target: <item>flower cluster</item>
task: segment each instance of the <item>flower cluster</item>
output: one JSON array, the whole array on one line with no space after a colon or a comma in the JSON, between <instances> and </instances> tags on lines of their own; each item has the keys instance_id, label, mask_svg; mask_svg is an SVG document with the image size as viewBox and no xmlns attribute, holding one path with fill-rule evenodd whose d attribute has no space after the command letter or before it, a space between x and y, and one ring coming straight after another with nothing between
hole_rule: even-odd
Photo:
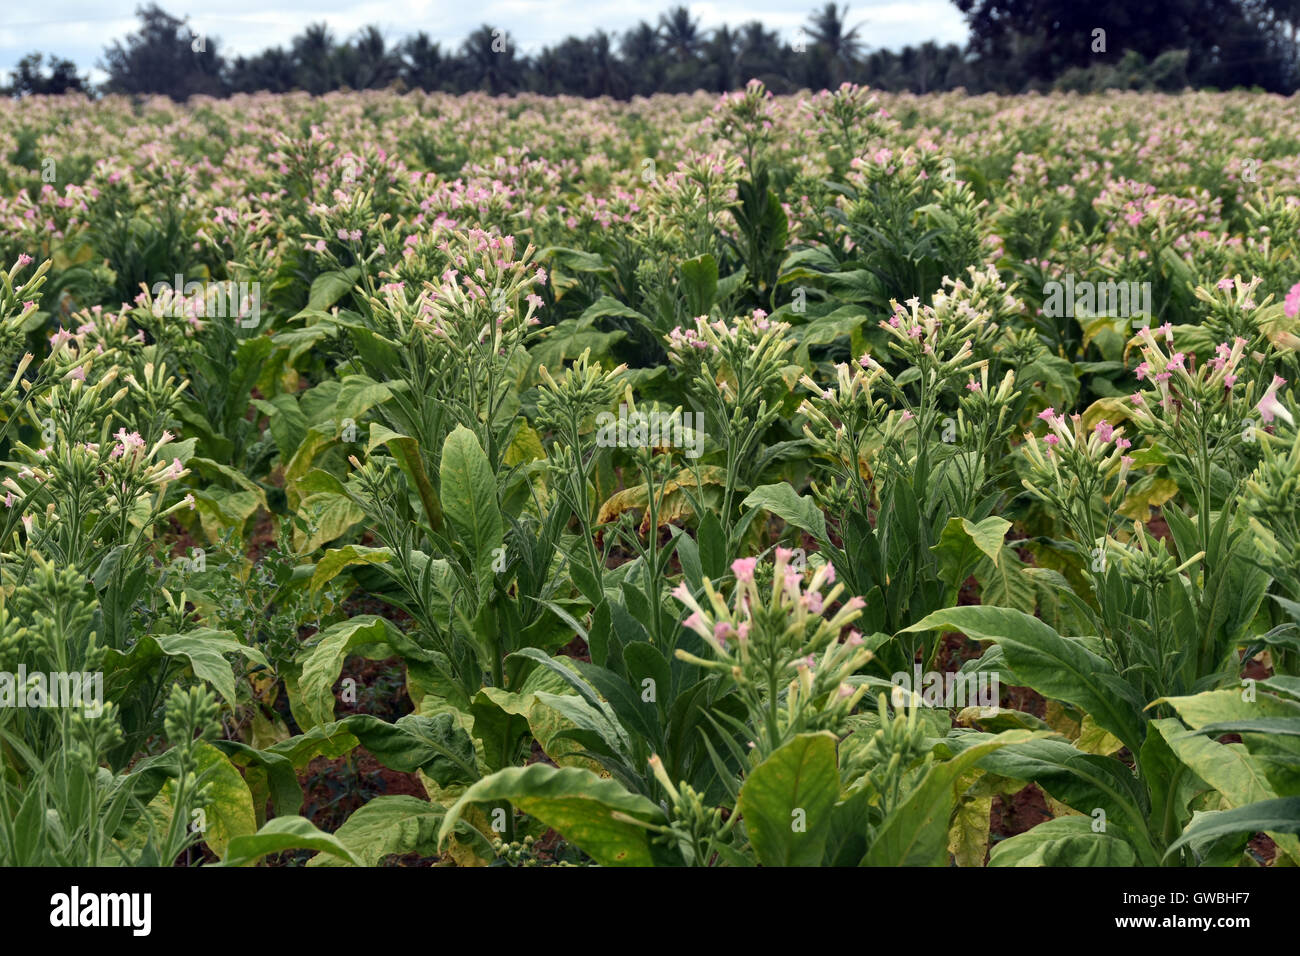
<instances>
[{"instance_id":1,"label":"flower cluster","mask_svg":"<svg viewBox=\"0 0 1300 956\"><path fill-rule=\"evenodd\" d=\"M1260 552L1269 560L1277 579L1286 589L1290 600L1300 602L1300 433L1288 415L1286 428L1279 427L1277 436L1263 436L1260 443L1262 458L1244 484L1243 507Z\"/></svg>"},{"instance_id":2,"label":"flower cluster","mask_svg":"<svg viewBox=\"0 0 1300 956\"><path fill-rule=\"evenodd\" d=\"M868 485L873 476L871 463L874 451L891 440L896 440L907 421L903 416L888 411L887 402L877 394L876 386L887 373L878 366L869 371L858 365L840 363L835 366L836 380L834 387L825 388L805 374L799 383L813 394L804 400L797 411L808 420L803 424L803 432L813 451L831 460L835 477L829 489L813 483L812 491L819 500L830 501L845 497L855 500L858 508L864 512L873 499Z\"/></svg>"},{"instance_id":3,"label":"flower cluster","mask_svg":"<svg viewBox=\"0 0 1300 956\"><path fill-rule=\"evenodd\" d=\"M743 410L758 403L774 384L780 380L785 356L795 346L788 334L790 324L770 320L762 309L757 309L752 314L727 321L700 316L695 319L693 327L675 327L666 338L670 357L676 365L707 393L716 393L730 406Z\"/></svg>"},{"instance_id":4,"label":"flower cluster","mask_svg":"<svg viewBox=\"0 0 1300 956\"><path fill-rule=\"evenodd\" d=\"M819 144L828 151L837 150L840 156L849 158L861 155L872 142L882 142L898 125L887 109L880 106L868 87L844 82L835 91L823 90L799 105L813 117Z\"/></svg>"},{"instance_id":5,"label":"flower cluster","mask_svg":"<svg viewBox=\"0 0 1300 956\"><path fill-rule=\"evenodd\" d=\"M773 94L758 79L751 79L743 90L723 95L715 108L716 124L721 135L743 146L747 159L747 167L754 168L756 152L774 126Z\"/></svg>"},{"instance_id":6,"label":"flower cluster","mask_svg":"<svg viewBox=\"0 0 1300 956\"><path fill-rule=\"evenodd\" d=\"M448 360L464 363L473 357L510 356L532 337L531 329L541 323L536 314L544 302L531 288L547 280L547 271L531 263L535 248L516 249L515 238L474 229L467 232L452 232L438 244L445 265L438 278L425 280L419 289L402 279L402 269L379 276L386 281L366 299L379 326L394 342L409 346L417 337L436 354L445 354Z\"/></svg>"},{"instance_id":7,"label":"flower cluster","mask_svg":"<svg viewBox=\"0 0 1300 956\"><path fill-rule=\"evenodd\" d=\"M922 389L940 390L954 382L954 373L966 373L977 369L983 361L972 359L974 337L990 333L987 318L966 302L957 300L954 307L948 307L954 300L945 298L939 301L939 306L925 306L915 297L907 300L905 308L895 301L891 302L892 316L879 324L890 335L889 350L907 365L920 371ZM867 355L860 360L865 367L873 364Z\"/></svg>"},{"instance_id":8,"label":"flower cluster","mask_svg":"<svg viewBox=\"0 0 1300 956\"><path fill-rule=\"evenodd\" d=\"M1124 434L1124 425L1116 426L1102 418L1090 428L1085 428L1082 414L1059 414L1050 406L1038 415L1049 428L1041 439L1030 432L1025 433L1022 447L1029 474L1021 483L1032 496L1050 506L1068 525L1080 543L1089 549L1104 548L1104 540L1109 534L1110 511L1101 505L1117 508L1122 500L1129 471L1136 459L1130 454L1131 442Z\"/></svg>"},{"instance_id":9,"label":"flower cluster","mask_svg":"<svg viewBox=\"0 0 1300 956\"><path fill-rule=\"evenodd\" d=\"M1249 351L1248 341L1241 337L1215 345L1214 357L1197 363L1195 356L1176 350L1174 328L1167 323L1156 331L1141 329L1138 338L1142 360L1134 371L1141 386L1129 397L1126 412L1137 428L1203 470L1216 466L1228 468L1237 478L1250 469L1257 457L1256 424L1270 425L1276 417L1288 418L1290 414L1277 396L1285 381L1269 372L1270 364L1261 353Z\"/></svg>"},{"instance_id":10,"label":"flower cluster","mask_svg":"<svg viewBox=\"0 0 1300 956\"><path fill-rule=\"evenodd\" d=\"M849 679L873 656L859 633L845 629L860 616L866 602L855 596L837 605L845 586L835 583L835 570L829 562L803 572L790 564L794 551L777 547L769 587L758 583L758 558L737 559L731 566L737 583L728 602L706 577L700 602L683 583L672 594L691 611L683 624L702 639L714 656L707 660L679 649L677 657L730 675L750 709L755 751L764 757L796 734L819 729L843 730L844 722L867 688Z\"/></svg>"}]
</instances>

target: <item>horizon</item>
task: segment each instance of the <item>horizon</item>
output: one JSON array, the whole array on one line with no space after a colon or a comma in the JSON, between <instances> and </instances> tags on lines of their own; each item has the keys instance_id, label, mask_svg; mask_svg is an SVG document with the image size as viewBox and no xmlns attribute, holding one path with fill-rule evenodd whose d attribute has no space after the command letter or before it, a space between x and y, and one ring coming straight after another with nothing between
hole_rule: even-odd
<instances>
[{"instance_id":1,"label":"horizon","mask_svg":"<svg viewBox=\"0 0 1300 956\"><path fill-rule=\"evenodd\" d=\"M285 47L311 23L325 22L338 40L349 39L366 26L378 26L389 45L422 31L446 50L456 50L472 31L485 24L505 29L523 54L532 55L571 36L586 37L601 29L616 36L644 21L654 25L671 6L686 6L705 34L725 24L734 28L757 19L788 43L821 2L794 3L789 0L765 0L677 3L666 0L630 0L612 14L569 0L486 0L467 13L462 6L443 11L435 0L351 3L346 0L287 1L272 11L254 0L230 0L219 13L192 13L175 3L159 3L168 14L185 19L196 34L217 39L223 57L249 56L273 47ZM70 60L97 87L108 75L97 66L105 48L133 33L140 24L135 12L141 0L61 0L52 5L63 16L43 18L37 16L0 26L0 84L8 82L20 58L38 52ZM867 51L915 46L927 42L964 44L969 36L965 19L950 0L858 0L849 4L849 24L862 26L861 37Z\"/></svg>"}]
</instances>

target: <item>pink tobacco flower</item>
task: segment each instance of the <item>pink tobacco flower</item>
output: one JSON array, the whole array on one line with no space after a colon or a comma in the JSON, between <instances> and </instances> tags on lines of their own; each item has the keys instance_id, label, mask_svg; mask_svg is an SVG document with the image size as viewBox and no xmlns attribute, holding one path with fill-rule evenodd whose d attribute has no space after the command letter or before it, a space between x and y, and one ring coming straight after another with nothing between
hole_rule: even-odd
<instances>
[{"instance_id":1,"label":"pink tobacco flower","mask_svg":"<svg viewBox=\"0 0 1300 956\"><path fill-rule=\"evenodd\" d=\"M754 581L754 571L758 562L756 558L744 558L733 561L731 568L738 581L746 583Z\"/></svg>"},{"instance_id":2,"label":"pink tobacco flower","mask_svg":"<svg viewBox=\"0 0 1300 956\"><path fill-rule=\"evenodd\" d=\"M1290 411L1277 399L1277 391L1281 386L1286 384L1286 380L1279 376L1275 376L1256 408L1261 418L1266 424L1271 422L1277 417L1281 417L1289 424L1295 424Z\"/></svg>"},{"instance_id":3,"label":"pink tobacco flower","mask_svg":"<svg viewBox=\"0 0 1300 956\"><path fill-rule=\"evenodd\" d=\"M1289 318L1294 318L1300 315L1300 282L1297 282L1289 291L1284 302L1284 313Z\"/></svg>"}]
</instances>

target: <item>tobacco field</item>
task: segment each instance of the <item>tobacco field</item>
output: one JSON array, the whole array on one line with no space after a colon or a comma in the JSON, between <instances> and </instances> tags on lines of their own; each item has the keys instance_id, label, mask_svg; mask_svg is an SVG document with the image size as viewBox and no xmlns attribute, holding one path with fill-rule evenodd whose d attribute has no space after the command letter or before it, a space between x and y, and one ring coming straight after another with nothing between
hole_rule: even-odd
<instances>
[{"instance_id":1,"label":"tobacco field","mask_svg":"<svg viewBox=\"0 0 1300 956\"><path fill-rule=\"evenodd\" d=\"M754 81L741 92L612 99L379 92L132 99L34 96L0 105L0 865L41 866L1294 866L1300 862L1300 123L1295 99L1258 93L1047 95L884 94L859 87L775 97Z\"/></svg>"}]
</instances>

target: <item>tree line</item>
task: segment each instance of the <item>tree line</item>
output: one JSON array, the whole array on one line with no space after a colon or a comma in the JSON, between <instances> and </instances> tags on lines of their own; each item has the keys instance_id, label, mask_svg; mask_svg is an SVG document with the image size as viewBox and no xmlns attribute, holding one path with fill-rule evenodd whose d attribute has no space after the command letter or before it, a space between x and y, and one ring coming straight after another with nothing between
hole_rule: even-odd
<instances>
[{"instance_id":1,"label":"tree line","mask_svg":"<svg viewBox=\"0 0 1300 956\"><path fill-rule=\"evenodd\" d=\"M571 36L532 55L522 53L507 29L484 24L456 47L445 49L422 31L392 43L375 25L339 39L325 24L311 24L289 42L249 56L225 56L218 37L196 35L187 22L153 4L137 9L139 29L106 47L99 65L108 78L95 89L70 60L33 52L18 62L6 91L11 95L74 93L165 94L181 101L193 95L226 96L239 93L391 88L500 94L522 92L627 98L659 92L730 91L757 77L775 92L833 87L847 81L893 91L926 92L964 88L972 92L1045 90L1158 89L1255 87L1288 94L1300 87L1299 0L1098 0L953 0L971 28L967 45L924 43L896 51L867 48L864 23L850 21L848 6L825 3L794 36L783 36L756 21L706 30L682 5L666 10L654 25L644 21L618 35L600 29L586 37Z\"/></svg>"}]
</instances>

